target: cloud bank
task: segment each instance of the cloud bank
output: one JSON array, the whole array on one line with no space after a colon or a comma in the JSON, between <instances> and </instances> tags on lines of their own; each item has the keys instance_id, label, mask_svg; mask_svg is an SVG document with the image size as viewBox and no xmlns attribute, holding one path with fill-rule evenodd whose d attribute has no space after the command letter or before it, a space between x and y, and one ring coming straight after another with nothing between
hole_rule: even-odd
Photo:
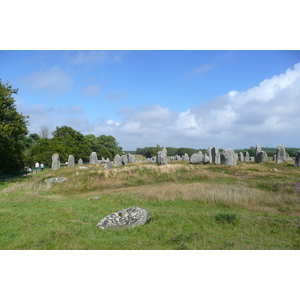
<instances>
[{"instance_id":1,"label":"cloud bank","mask_svg":"<svg viewBox=\"0 0 300 300\"><path fill-rule=\"evenodd\" d=\"M85 134L91 133L97 135L105 134L114 136L124 150L134 150L139 147L154 146L158 144L162 146L205 148L209 146L216 146L220 148L247 148L258 143L263 146L277 147L280 143L292 147L300 147L300 142L296 132L300 125L299 111L300 107L300 62L284 73L263 81L258 85L245 91L230 91L226 94L181 112L177 112L171 108L154 105L145 106L135 109L131 107L120 107L118 115L119 119L114 120L102 118L98 123L92 123L84 115L84 108L77 106L67 108L60 112L47 106L39 106L29 107L19 102L22 113L31 115L31 126L30 131L37 132L40 127L46 125L53 130L57 126L67 125Z\"/></svg>"}]
</instances>

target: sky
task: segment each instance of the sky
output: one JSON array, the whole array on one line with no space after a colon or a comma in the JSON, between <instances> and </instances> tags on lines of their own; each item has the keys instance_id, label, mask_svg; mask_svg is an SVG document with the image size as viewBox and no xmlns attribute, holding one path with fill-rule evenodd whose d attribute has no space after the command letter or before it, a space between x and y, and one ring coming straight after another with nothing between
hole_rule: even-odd
<instances>
[{"instance_id":1,"label":"sky","mask_svg":"<svg viewBox=\"0 0 300 300\"><path fill-rule=\"evenodd\" d=\"M74 50L39 50L2 50L0 54L0 73L2 82L8 82L19 91L15 98L18 112L30 116L28 130L32 133L39 133L42 127L47 127L51 133L58 126L69 126L85 135L89 134L114 136L124 151L151 146L203 148L212 147L240 149L247 148L258 143L262 146L275 147L281 144L291 147L300 147L296 132L300 125L299 111L300 107L300 51L274 50L225 51L217 50L119 50L115 51L105 50L78 51Z\"/></svg>"}]
</instances>

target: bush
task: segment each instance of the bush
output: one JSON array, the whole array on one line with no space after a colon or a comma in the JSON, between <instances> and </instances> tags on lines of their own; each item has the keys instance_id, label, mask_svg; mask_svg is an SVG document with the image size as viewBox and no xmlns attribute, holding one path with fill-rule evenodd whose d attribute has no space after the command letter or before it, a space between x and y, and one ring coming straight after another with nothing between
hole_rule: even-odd
<instances>
[{"instance_id":1,"label":"bush","mask_svg":"<svg viewBox=\"0 0 300 300\"><path fill-rule=\"evenodd\" d=\"M223 222L234 223L236 220L236 216L237 218L236 214L226 213L220 213L216 215L215 218L217 222L221 222L225 223Z\"/></svg>"}]
</instances>

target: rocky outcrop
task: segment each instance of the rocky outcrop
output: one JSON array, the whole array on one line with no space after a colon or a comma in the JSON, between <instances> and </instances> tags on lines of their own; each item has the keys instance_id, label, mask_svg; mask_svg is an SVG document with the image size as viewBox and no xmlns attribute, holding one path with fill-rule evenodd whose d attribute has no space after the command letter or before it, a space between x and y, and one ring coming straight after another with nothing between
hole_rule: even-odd
<instances>
[{"instance_id":1,"label":"rocky outcrop","mask_svg":"<svg viewBox=\"0 0 300 300\"><path fill-rule=\"evenodd\" d=\"M149 212L139 207L129 207L129 208L118 211L114 213L112 213L103 218L97 225L100 229L113 228L120 228L133 227L146 224L151 218L151 216Z\"/></svg>"}]
</instances>

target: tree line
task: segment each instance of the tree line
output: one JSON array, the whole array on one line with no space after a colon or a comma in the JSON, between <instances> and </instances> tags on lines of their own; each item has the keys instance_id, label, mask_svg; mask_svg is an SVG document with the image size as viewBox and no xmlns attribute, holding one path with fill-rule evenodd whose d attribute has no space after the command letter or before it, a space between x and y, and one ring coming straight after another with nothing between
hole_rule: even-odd
<instances>
[{"instance_id":1,"label":"tree line","mask_svg":"<svg viewBox=\"0 0 300 300\"><path fill-rule=\"evenodd\" d=\"M122 149L114 137L110 135L104 135L96 136L92 134L85 135L68 126L56 127L56 130L52 132L52 138L49 137L50 133L47 127L42 127L39 134L35 133L29 134L27 127L29 123L29 116L25 116L17 111L15 103L14 94L18 94L18 89L14 89L9 83L4 83L0 80L0 168L0 173L23 170L25 166L33 167L36 162L43 163L47 166L51 165L52 161L52 154L59 153L62 162L67 161L69 155L73 154L76 161L81 158L88 163L91 152L96 152L99 158L103 157L112 160L116 154L122 154Z\"/></svg>"}]
</instances>

